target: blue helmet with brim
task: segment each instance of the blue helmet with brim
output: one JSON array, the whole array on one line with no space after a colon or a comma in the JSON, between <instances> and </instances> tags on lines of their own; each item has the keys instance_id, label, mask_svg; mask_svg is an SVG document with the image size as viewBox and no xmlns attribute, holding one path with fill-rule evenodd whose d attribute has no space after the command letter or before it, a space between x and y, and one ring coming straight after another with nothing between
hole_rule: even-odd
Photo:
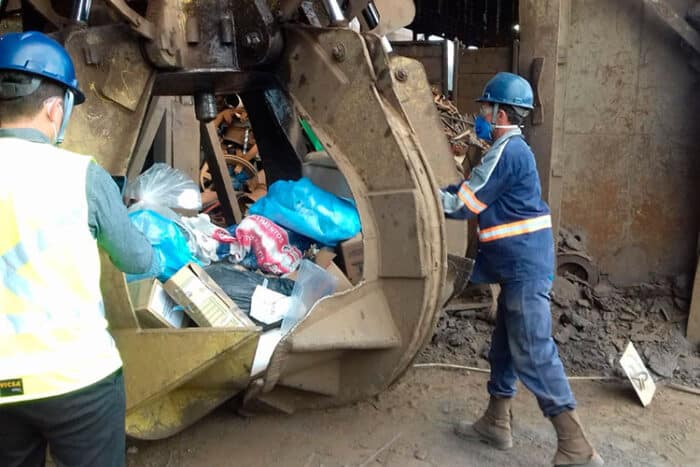
<instances>
[{"instance_id":1,"label":"blue helmet with brim","mask_svg":"<svg viewBox=\"0 0 700 467\"><path fill-rule=\"evenodd\" d=\"M48 36L40 32L31 31L19 33L10 33L0 36L0 70L10 70L22 72L51 80L69 89L74 94L74 102L77 106L85 101L85 97L79 87L73 63L65 48Z\"/></svg>"},{"instance_id":2,"label":"blue helmet with brim","mask_svg":"<svg viewBox=\"0 0 700 467\"><path fill-rule=\"evenodd\" d=\"M482 96L475 100L481 102L509 105L529 109L533 109L534 98L532 89L528 81L519 75L507 72L499 72L485 85Z\"/></svg>"}]
</instances>

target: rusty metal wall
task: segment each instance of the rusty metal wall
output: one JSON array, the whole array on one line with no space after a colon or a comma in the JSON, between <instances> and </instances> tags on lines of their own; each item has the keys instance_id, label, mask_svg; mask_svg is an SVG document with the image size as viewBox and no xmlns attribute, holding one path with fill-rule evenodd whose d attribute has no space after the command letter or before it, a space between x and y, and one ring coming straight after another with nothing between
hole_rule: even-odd
<instances>
[{"instance_id":1,"label":"rusty metal wall","mask_svg":"<svg viewBox=\"0 0 700 467\"><path fill-rule=\"evenodd\" d=\"M563 125L563 98L566 82L567 42L571 2L577 0L521 0L519 13L520 23L520 39L517 53L518 73L530 80L536 95L536 108L528 122L525 133L527 140L535 155L542 186L542 196L550 205L554 230L558 231L561 207L562 175L560 148Z\"/></svg>"},{"instance_id":2,"label":"rusty metal wall","mask_svg":"<svg viewBox=\"0 0 700 467\"><path fill-rule=\"evenodd\" d=\"M700 123L697 109L699 76L690 70L686 54L682 51L679 38L638 0L572 0L566 55L566 79L564 83L563 131L559 155L563 171L564 183L561 206L562 225L580 232L589 250L613 283L628 284L661 276L692 272L696 259L695 251L698 235L698 213L700 205L698 145L700 141ZM677 11L684 14L692 1L670 0Z\"/></svg>"}]
</instances>

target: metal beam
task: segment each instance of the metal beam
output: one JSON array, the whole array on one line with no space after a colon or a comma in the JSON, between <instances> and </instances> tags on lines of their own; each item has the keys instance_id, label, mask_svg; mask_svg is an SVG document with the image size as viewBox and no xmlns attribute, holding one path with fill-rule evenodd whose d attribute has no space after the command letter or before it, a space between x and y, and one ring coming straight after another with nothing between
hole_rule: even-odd
<instances>
[{"instance_id":1,"label":"metal beam","mask_svg":"<svg viewBox=\"0 0 700 467\"><path fill-rule=\"evenodd\" d=\"M54 9L50 1L46 0L28 0L28 2L36 11L36 12L54 26L59 29L71 23L69 19L59 15Z\"/></svg>"},{"instance_id":2,"label":"metal beam","mask_svg":"<svg viewBox=\"0 0 700 467\"><path fill-rule=\"evenodd\" d=\"M700 31L700 1L696 0L695 4L688 9L686 16L688 23L696 29Z\"/></svg>"},{"instance_id":3,"label":"metal beam","mask_svg":"<svg viewBox=\"0 0 700 467\"><path fill-rule=\"evenodd\" d=\"M555 238L559 223L563 182L563 171L561 157L561 148L563 133L562 121L564 100L563 95L566 79L566 52L571 0L521 0L519 4L520 18L519 69L523 74L528 73L536 94L536 109L532 114L532 124L528 129L528 141L535 154L542 187L543 198L549 203L552 213Z\"/></svg>"},{"instance_id":4,"label":"metal beam","mask_svg":"<svg viewBox=\"0 0 700 467\"><path fill-rule=\"evenodd\" d=\"M116 12L124 19L128 22L132 29L144 38L148 40L155 40L157 32L155 25L132 9L124 0L107 0L107 4L113 7Z\"/></svg>"},{"instance_id":5,"label":"metal beam","mask_svg":"<svg viewBox=\"0 0 700 467\"><path fill-rule=\"evenodd\" d=\"M200 162L200 138L199 123L195 116L193 100L190 96L183 96L174 99L171 105L172 119L172 161L173 167L183 172L189 177L194 180L199 180Z\"/></svg>"},{"instance_id":6,"label":"metal beam","mask_svg":"<svg viewBox=\"0 0 700 467\"><path fill-rule=\"evenodd\" d=\"M127 179L132 180L136 179L142 171L148 153L151 148L166 111L166 108L171 98L162 96L154 96L149 104L146 115L144 119L141 131L129 163L127 174Z\"/></svg>"},{"instance_id":7,"label":"metal beam","mask_svg":"<svg viewBox=\"0 0 700 467\"><path fill-rule=\"evenodd\" d=\"M697 52L700 53L700 34L682 17L674 9L666 0L642 0L645 6L650 8L688 44Z\"/></svg>"},{"instance_id":8,"label":"metal beam","mask_svg":"<svg viewBox=\"0 0 700 467\"><path fill-rule=\"evenodd\" d=\"M201 139L207 161L222 209L228 225L239 224L243 218L238 203L236 193L233 188L231 180L225 160L224 154L218 139L216 127L211 121L209 124L201 123Z\"/></svg>"}]
</instances>

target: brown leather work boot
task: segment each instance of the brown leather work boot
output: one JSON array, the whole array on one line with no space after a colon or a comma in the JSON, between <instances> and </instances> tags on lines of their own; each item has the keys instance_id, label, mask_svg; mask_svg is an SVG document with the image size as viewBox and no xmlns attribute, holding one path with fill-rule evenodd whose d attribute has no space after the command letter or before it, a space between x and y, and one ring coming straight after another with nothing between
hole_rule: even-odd
<instances>
[{"instance_id":1,"label":"brown leather work boot","mask_svg":"<svg viewBox=\"0 0 700 467\"><path fill-rule=\"evenodd\" d=\"M474 423L464 421L457 424L454 429L455 433L463 439L482 441L499 449L504 450L511 448L513 444L511 428L511 398L498 398L492 395L487 409L483 416Z\"/></svg>"},{"instance_id":2,"label":"brown leather work boot","mask_svg":"<svg viewBox=\"0 0 700 467\"><path fill-rule=\"evenodd\" d=\"M571 410L562 413L550 419L557 433L558 445L553 461L554 466L587 466L591 467L604 465L603 459L599 456L586 437L581 423L575 411Z\"/></svg>"}]
</instances>

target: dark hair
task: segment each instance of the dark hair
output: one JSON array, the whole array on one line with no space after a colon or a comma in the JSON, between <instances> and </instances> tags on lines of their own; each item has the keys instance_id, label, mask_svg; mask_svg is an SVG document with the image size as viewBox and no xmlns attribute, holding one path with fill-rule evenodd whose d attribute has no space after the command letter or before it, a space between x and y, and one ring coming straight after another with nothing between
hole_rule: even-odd
<instances>
[{"instance_id":1,"label":"dark hair","mask_svg":"<svg viewBox=\"0 0 700 467\"><path fill-rule=\"evenodd\" d=\"M65 91L61 85L49 79L42 79L37 89L30 94L25 96L12 98L4 98L0 97L0 125L4 122L12 122L24 118L33 118L41 109L45 100L54 97L63 97ZM32 80L37 78L33 75L21 72L11 71L0 71L0 83L10 83L22 86L31 86Z\"/></svg>"},{"instance_id":2,"label":"dark hair","mask_svg":"<svg viewBox=\"0 0 700 467\"><path fill-rule=\"evenodd\" d=\"M510 123L514 125L522 125L525 119L529 113L529 109L504 104L499 106L506 114Z\"/></svg>"}]
</instances>

